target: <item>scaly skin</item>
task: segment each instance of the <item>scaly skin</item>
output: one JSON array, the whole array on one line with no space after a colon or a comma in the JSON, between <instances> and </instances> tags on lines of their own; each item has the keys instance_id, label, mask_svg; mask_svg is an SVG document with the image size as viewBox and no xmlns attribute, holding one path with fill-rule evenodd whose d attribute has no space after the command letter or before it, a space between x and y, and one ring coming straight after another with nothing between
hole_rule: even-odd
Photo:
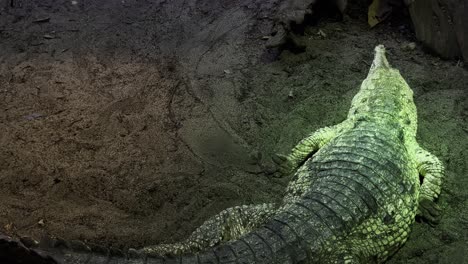
<instances>
[{"instance_id":1,"label":"scaly skin","mask_svg":"<svg viewBox=\"0 0 468 264\"><path fill-rule=\"evenodd\" d=\"M278 156L275 160L284 174L294 172L294 177L288 187L282 203L278 205L270 204L242 206L226 209L203 224L185 242L146 247L127 256L103 256L88 250L83 254L76 250L87 247L70 244L59 250L49 249L49 254L61 263L381 263L394 253L407 239L417 213L434 223L439 210L434 201L440 193L443 170L441 162L434 156L420 147L416 141L417 117L412 91L397 70L390 67L385 56L385 48L381 45L375 48L375 57L367 78L363 82L360 90L353 100L347 119L336 126L322 128L300 141L287 156ZM421 185L419 175L424 177ZM29 255L37 255L32 251Z\"/></svg>"}]
</instances>

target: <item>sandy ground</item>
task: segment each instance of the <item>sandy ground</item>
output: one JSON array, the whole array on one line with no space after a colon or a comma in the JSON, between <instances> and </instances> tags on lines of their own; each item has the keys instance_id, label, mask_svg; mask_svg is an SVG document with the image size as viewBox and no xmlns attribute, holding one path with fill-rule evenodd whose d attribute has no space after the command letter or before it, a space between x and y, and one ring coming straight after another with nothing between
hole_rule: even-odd
<instances>
[{"instance_id":1,"label":"sandy ground","mask_svg":"<svg viewBox=\"0 0 468 264\"><path fill-rule=\"evenodd\" d=\"M49 235L121 247L132 247L181 240L209 217L230 206L280 200L288 179L273 177L272 153L286 153L300 139L316 129L342 121L345 117L351 100L365 77L372 58L373 47L381 42L389 48L389 61L400 70L414 91L419 114L418 142L442 159L446 167L446 179L440 199L444 211L439 226L432 227L425 223L416 223L409 241L389 262L394 263L462 263L468 259L468 177L467 173L468 111L468 72L455 61L442 61L418 45L414 50L401 47L415 40L407 21L390 21L371 30L367 27L365 11L352 7L345 22L325 17L305 29L296 41L306 48L300 53L265 48L263 37L271 32L271 17L278 1L181 1L88 1L0 1L0 231L11 235L39 237Z\"/></svg>"}]
</instances>

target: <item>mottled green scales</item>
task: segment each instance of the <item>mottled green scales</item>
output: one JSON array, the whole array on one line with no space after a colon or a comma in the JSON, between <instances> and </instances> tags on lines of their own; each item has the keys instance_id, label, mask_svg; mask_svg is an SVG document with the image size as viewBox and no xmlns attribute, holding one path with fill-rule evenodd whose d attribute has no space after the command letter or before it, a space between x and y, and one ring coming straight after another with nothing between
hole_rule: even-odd
<instances>
[{"instance_id":1,"label":"mottled green scales","mask_svg":"<svg viewBox=\"0 0 468 264\"><path fill-rule=\"evenodd\" d=\"M390 67L385 55L385 48L381 45L375 48L375 57L367 78L363 82L360 90L353 100L347 119L336 126L322 128L300 141L287 156L278 155L275 159L284 174L294 173L294 177L288 187L282 203L276 206L272 204L245 206L230 208L215 216L195 231L187 241L180 243L147 247L142 251L152 254L173 254L188 253L206 255L209 250L219 263L239 262L252 263L379 263L384 261L406 241L417 213L431 221L435 221L439 208L433 203L440 193L443 170L442 164L436 157L420 147L416 141L417 113L413 98L413 92L397 70ZM420 175L424 177L421 185Z\"/></svg>"}]
</instances>

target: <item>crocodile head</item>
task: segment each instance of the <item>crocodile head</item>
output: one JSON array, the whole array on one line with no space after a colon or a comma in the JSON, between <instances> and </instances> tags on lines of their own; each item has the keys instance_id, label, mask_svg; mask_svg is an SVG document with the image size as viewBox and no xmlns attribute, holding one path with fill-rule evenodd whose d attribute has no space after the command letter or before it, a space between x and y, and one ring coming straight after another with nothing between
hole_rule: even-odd
<instances>
[{"instance_id":1,"label":"crocodile head","mask_svg":"<svg viewBox=\"0 0 468 264\"><path fill-rule=\"evenodd\" d=\"M383 125L388 124L395 125L401 128L406 136L414 137L416 135L417 123L417 118L416 107L413 100L413 92L409 86L400 74L398 70L391 67L385 55L385 49L383 45L380 45L375 48L375 56L367 78L362 82L360 90L352 100L352 104L347 119L356 121L365 120L372 120Z\"/></svg>"}]
</instances>

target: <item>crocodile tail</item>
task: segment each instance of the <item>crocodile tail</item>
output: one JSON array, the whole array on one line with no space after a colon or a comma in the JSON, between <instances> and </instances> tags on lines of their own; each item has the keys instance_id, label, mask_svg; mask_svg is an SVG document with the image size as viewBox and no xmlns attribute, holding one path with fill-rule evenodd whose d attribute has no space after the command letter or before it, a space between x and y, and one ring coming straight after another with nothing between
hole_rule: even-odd
<instances>
[{"instance_id":1,"label":"crocodile tail","mask_svg":"<svg viewBox=\"0 0 468 264\"><path fill-rule=\"evenodd\" d=\"M97 264L103 263L110 264L170 264L175 263L192 264L213 263L211 264L232 263L261 264L280 263L297 263L307 258L306 253L302 249L304 245L298 246L302 242L300 238L284 219L275 219L237 240L221 244L196 253L171 256L156 256L143 254L135 250L124 251L76 241L67 241L55 238L47 238L38 243L29 244L4 236L0 236L0 263L17 264Z\"/></svg>"},{"instance_id":2,"label":"crocodile tail","mask_svg":"<svg viewBox=\"0 0 468 264\"><path fill-rule=\"evenodd\" d=\"M268 261L257 261L252 251L252 247L266 249L263 240L256 242L254 238L249 245L235 241L231 243L215 247L196 254L189 254L173 256L151 256L139 253L135 250L123 251L91 244L86 244L79 241L66 241L61 239L51 238L44 238L41 242L31 241L28 243L6 236L0 234L0 263L5 264L115 264L180 264L178 263L190 264L213 263L211 264L224 263L274 263L267 260L271 259L267 250L263 257ZM263 255L257 252L258 259Z\"/></svg>"},{"instance_id":3,"label":"crocodile tail","mask_svg":"<svg viewBox=\"0 0 468 264\"><path fill-rule=\"evenodd\" d=\"M229 242L219 245L200 254L199 256L204 256L209 259L214 257L214 261L210 262L209 261L193 262L198 264L205 263L253 263L258 264L289 263L310 263L314 259L315 253L319 251L322 246L320 240L322 236L316 228L320 223L315 224L315 219L310 218L309 212L305 213L302 208L292 207L277 213L266 223L262 226L248 233L237 240ZM311 243L313 241L319 243Z\"/></svg>"},{"instance_id":4,"label":"crocodile tail","mask_svg":"<svg viewBox=\"0 0 468 264\"><path fill-rule=\"evenodd\" d=\"M129 251L125 252L120 250L94 245L88 244L78 241L66 241L61 239L49 238L45 238L40 242L31 240L29 241L18 240L4 235L0 235L0 263L5 264L102 264L147 264L151 263L156 264L178 263L175 258L169 257L152 257L139 254L135 251Z\"/></svg>"}]
</instances>

